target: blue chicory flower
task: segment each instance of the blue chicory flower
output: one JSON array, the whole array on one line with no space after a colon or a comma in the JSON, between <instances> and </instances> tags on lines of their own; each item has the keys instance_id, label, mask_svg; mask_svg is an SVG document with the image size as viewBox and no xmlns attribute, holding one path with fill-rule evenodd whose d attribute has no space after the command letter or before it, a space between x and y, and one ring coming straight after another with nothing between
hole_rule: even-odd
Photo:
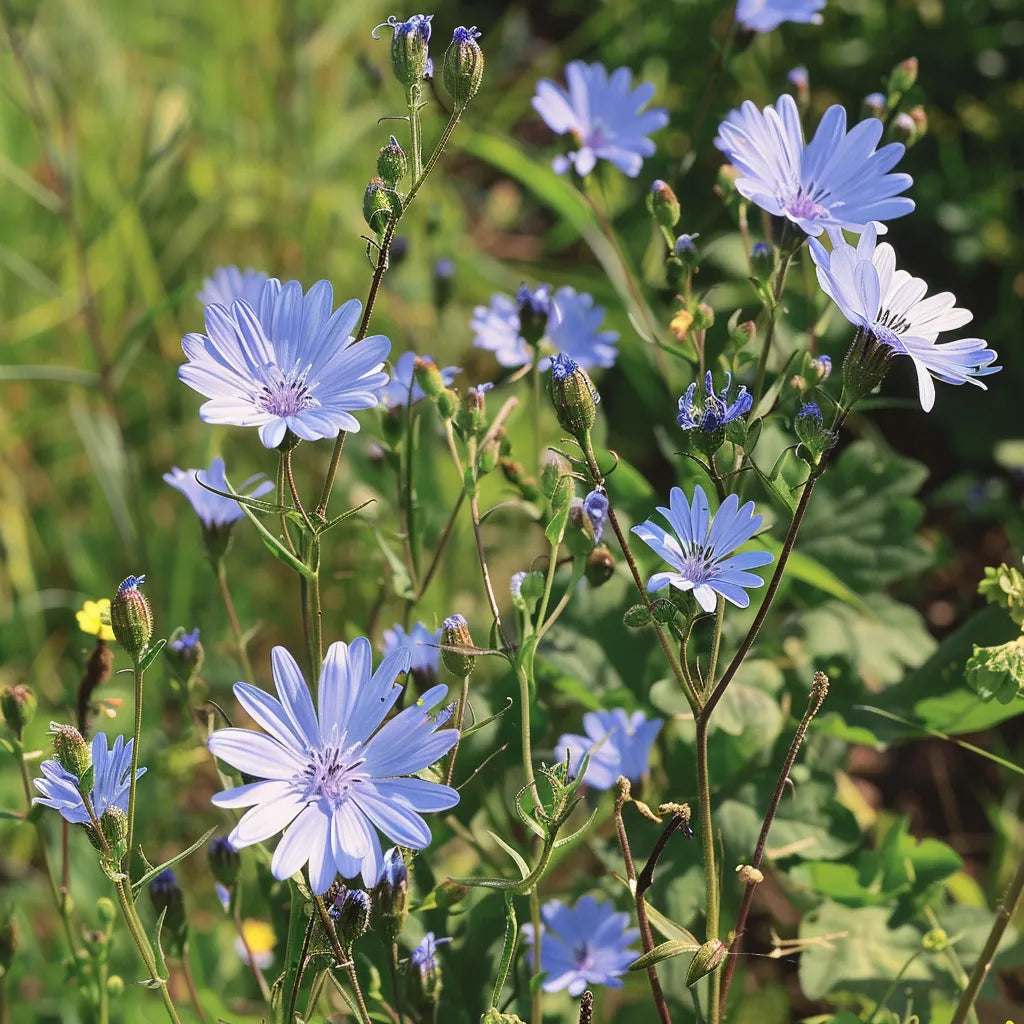
<instances>
[{"instance_id":1,"label":"blue chicory flower","mask_svg":"<svg viewBox=\"0 0 1024 1024\"><path fill-rule=\"evenodd\" d=\"M208 490L203 484L221 491L228 491L224 460L218 456L212 459L208 470L196 469L182 470L176 466L163 476L164 481L177 489L186 496L206 529L229 526L245 514L238 502ZM239 492L245 496L257 498L273 490L274 486L271 481L264 481L250 491L250 487L263 479L262 473L249 478L243 483Z\"/></svg>"},{"instance_id":2,"label":"blue chicory flower","mask_svg":"<svg viewBox=\"0 0 1024 1024\"><path fill-rule=\"evenodd\" d=\"M819 380L824 381L831 375L832 369L832 358L826 354L823 354L813 359L812 358L810 365L817 373Z\"/></svg>"},{"instance_id":3,"label":"blue chicory flower","mask_svg":"<svg viewBox=\"0 0 1024 1024\"><path fill-rule=\"evenodd\" d=\"M250 807L229 836L236 849L251 845L285 830L270 862L274 877L286 880L309 862L310 885L315 893L325 893L337 876L351 878L360 873L367 888L376 885L384 866L378 830L400 845L419 850L430 844L430 831L420 812L446 810L459 802L457 790L412 776L434 763L457 743L458 730L439 728L447 716L429 714L443 701L448 689L442 685L427 690L418 701L381 725L403 690L394 680L412 665L408 648L400 648L387 655L374 673L370 641L359 637L350 645L338 642L330 646L318 681L318 714L302 674L292 655L283 647L274 647L271 666L280 701L249 683L239 682L233 688L239 703L267 732L228 727L210 735L207 746L216 757L260 780L215 795L212 802L221 807Z\"/></svg>"},{"instance_id":4,"label":"blue chicory flower","mask_svg":"<svg viewBox=\"0 0 1024 1024\"><path fill-rule=\"evenodd\" d=\"M474 333L473 345L492 351L499 365L511 368L527 365L533 360L531 348L519 333L520 320L518 303L507 295L494 293L488 306L476 306L470 326Z\"/></svg>"},{"instance_id":5,"label":"blue chicory flower","mask_svg":"<svg viewBox=\"0 0 1024 1024\"><path fill-rule=\"evenodd\" d=\"M208 399L199 412L205 422L259 427L260 440L269 449L280 444L288 430L303 440L335 437L341 431L357 432L361 427L351 412L377 406L388 376L381 372L392 343L378 334L355 344L352 334L361 313L361 302L352 299L333 312L333 289L327 281L318 282L304 294L299 282L265 281L257 307L239 298L229 308L216 303L206 307L206 334L190 333L181 340L187 363L179 368L179 379Z\"/></svg>"},{"instance_id":6,"label":"blue chicory flower","mask_svg":"<svg viewBox=\"0 0 1024 1024\"><path fill-rule=\"evenodd\" d=\"M231 893L229 889L218 881L215 885L215 893L219 902L226 913L230 911L231 897Z\"/></svg>"},{"instance_id":7,"label":"blue chicory flower","mask_svg":"<svg viewBox=\"0 0 1024 1024\"><path fill-rule=\"evenodd\" d=\"M762 33L772 31L784 22L791 22L821 24L823 19L819 12L825 7L826 0L739 0L735 15L737 23L750 31Z\"/></svg>"},{"instance_id":8,"label":"blue chicory flower","mask_svg":"<svg viewBox=\"0 0 1024 1024\"><path fill-rule=\"evenodd\" d=\"M915 366L921 404L925 412L933 407L935 396L934 378L956 385L969 383L984 389L985 385L976 378L997 372L1001 367L991 365L998 356L982 339L970 338L937 344L938 334L962 327L973 319L971 312L954 306L955 296L948 291L926 298L927 283L896 267L893 247L885 243L878 245L874 226L867 226L855 248L846 242L840 232L830 232L833 250L829 253L817 240L811 243L811 256L816 265L819 283L850 323L871 333L877 341L888 346L897 354L909 356Z\"/></svg>"},{"instance_id":9,"label":"blue chicory flower","mask_svg":"<svg viewBox=\"0 0 1024 1024\"><path fill-rule=\"evenodd\" d=\"M775 104L760 110L749 100L728 115L714 141L741 174L735 185L740 194L771 214L789 219L808 235L816 236L833 227L860 233L871 221L883 221L906 215L914 209L914 201L899 195L913 183L909 174L889 173L904 153L904 145L894 142L875 150L883 131L882 121L869 117L846 132L846 110L835 104L825 112L811 142L805 145L798 107L792 96L784 93Z\"/></svg>"},{"instance_id":10,"label":"blue chicory flower","mask_svg":"<svg viewBox=\"0 0 1024 1024\"><path fill-rule=\"evenodd\" d=\"M574 908L554 898L540 908L543 924L540 939L540 970L547 974L541 988L550 993L565 990L572 996L579 996L589 986L598 984L613 988L622 987L620 977L636 957L636 951L628 948L639 936L638 929L628 927L629 914L616 912L610 902L598 902L594 897L587 895L579 899ZM522 929L526 940L532 947L529 957L532 968L536 969L535 961L537 940L531 924L525 924Z\"/></svg>"},{"instance_id":11,"label":"blue chicory flower","mask_svg":"<svg viewBox=\"0 0 1024 1024\"><path fill-rule=\"evenodd\" d=\"M730 403L729 395L732 385L732 375L726 372L726 385L719 394L715 394L711 370L705 373L705 395L702 403L695 402L696 381L692 382L678 402L679 413L676 420L684 431L699 429L709 435L723 428L726 424L750 411L752 404L752 397L745 386L739 386L735 400Z\"/></svg>"},{"instance_id":12,"label":"blue chicory flower","mask_svg":"<svg viewBox=\"0 0 1024 1024\"><path fill-rule=\"evenodd\" d=\"M590 174L599 158L606 159L629 177L637 177L644 159L655 153L655 145L646 135L665 126L669 119L667 111L661 108L643 109L654 95L655 86L648 82L633 89L631 71L625 67L617 68L610 76L602 64L573 61L566 68L567 91L549 79L539 81L532 105L552 130L559 135L570 133L579 145L578 151L556 158L553 164L555 171L562 174L572 166L581 177Z\"/></svg>"},{"instance_id":13,"label":"blue chicory flower","mask_svg":"<svg viewBox=\"0 0 1024 1024\"><path fill-rule=\"evenodd\" d=\"M389 654L403 647L409 651L411 662L411 672L439 672L441 632L440 628L432 632L423 622L417 622L407 634L401 625L397 624L383 632L383 645L384 653Z\"/></svg>"},{"instance_id":14,"label":"blue chicory flower","mask_svg":"<svg viewBox=\"0 0 1024 1024\"><path fill-rule=\"evenodd\" d=\"M216 303L229 308L234 301L243 299L255 308L258 304L263 285L268 280L268 274L249 268L241 271L237 266L223 266L215 269L209 278L204 279L202 289L196 293L196 297L204 307Z\"/></svg>"},{"instance_id":15,"label":"blue chicory flower","mask_svg":"<svg viewBox=\"0 0 1024 1024\"><path fill-rule=\"evenodd\" d=\"M589 520L593 530L595 544L600 544L609 506L608 498L603 491L595 489L588 493L583 500L582 510Z\"/></svg>"},{"instance_id":16,"label":"blue chicory flower","mask_svg":"<svg viewBox=\"0 0 1024 1024\"><path fill-rule=\"evenodd\" d=\"M170 641L169 646L171 650L178 654L188 654L200 643L200 631L199 627L195 627L191 632L184 633L180 636ZM210 845L212 847L222 842L227 843L227 840L213 840Z\"/></svg>"},{"instance_id":17,"label":"blue chicory flower","mask_svg":"<svg viewBox=\"0 0 1024 1024\"><path fill-rule=\"evenodd\" d=\"M663 723L662 719L647 720L642 710L629 715L623 708L585 713L583 717L584 735L562 733L555 747L555 758L562 760L568 750L570 771L578 773L585 752L590 754L583 781L594 789L605 790L611 788L621 774L633 782L639 782L647 770L651 747Z\"/></svg>"},{"instance_id":18,"label":"blue chicory flower","mask_svg":"<svg viewBox=\"0 0 1024 1024\"><path fill-rule=\"evenodd\" d=\"M819 404L812 402L808 402L803 405L797 414L797 418L805 418L809 417L814 419L819 423L823 423L823 418Z\"/></svg>"},{"instance_id":19,"label":"blue chicory flower","mask_svg":"<svg viewBox=\"0 0 1024 1024\"><path fill-rule=\"evenodd\" d=\"M715 611L718 594L741 609L750 605L746 590L763 586L764 580L747 570L773 562L773 555L764 551L753 551L732 555L737 548L751 538L761 526L763 516L754 513L754 502L748 502L741 509L736 494L729 494L712 519L708 500L701 486L695 486L692 506L680 488L674 486L670 493L670 506L657 508L673 529L675 537L650 520L632 528L633 532L670 565L673 569L654 574L647 583L647 590L654 593L669 584L683 592L690 591L704 612Z\"/></svg>"},{"instance_id":20,"label":"blue chicory flower","mask_svg":"<svg viewBox=\"0 0 1024 1024\"><path fill-rule=\"evenodd\" d=\"M393 888L397 888L408 881L408 869L401 851L398 847L390 847L383 855L381 873L379 881Z\"/></svg>"},{"instance_id":21,"label":"blue chicory flower","mask_svg":"<svg viewBox=\"0 0 1024 1024\"><path fill-rule=\"evenodd\" d=\"M381 396L384 407L390 409L407 406L410 402L415 404L427 396L415 379L414 366L418 354L412 351L406 351L395 361L390 379ZM453 382L455 375L461 371L459 367L450 366L439 370L445 387L450 386ZM430 355L422 358L431 359Z\"/></svg>"},{"instance_id":22,"label":"blue chicory flower","mask_svg":"<svg viewBox=\"0 0 1024 1024\"><path fill-rule=\"evenodd\" d=\"M92 763L95 770L94 784L88 799L98 820L109 807L117 807L127 814L128 807L133 740L118 736L109 750L106 733L100 732L94 736L91 746ZM35 797L33 802L58 810L64 819L71 823L86 824L91 820L79 792L77 779L54 759L42 761L40 767L44 778L34 780L35 789L43 796ZM146 771L146 767L139 767L136 778L141 777Z\"/></svg>"},{"instance_id":23,"label":"blue chicory flower","mask_svg":"<svg viewBox=\"0 0 1024 1024\"><path fill-rule=\"evenodd\" d=\"M413 965L418 968L420 974L423 978L438 968L437 955L437 948L440 944L451 941L450 937L437 939L433 932L428 932L413 951L410 958Z\"/></svg>"}]
</instances>

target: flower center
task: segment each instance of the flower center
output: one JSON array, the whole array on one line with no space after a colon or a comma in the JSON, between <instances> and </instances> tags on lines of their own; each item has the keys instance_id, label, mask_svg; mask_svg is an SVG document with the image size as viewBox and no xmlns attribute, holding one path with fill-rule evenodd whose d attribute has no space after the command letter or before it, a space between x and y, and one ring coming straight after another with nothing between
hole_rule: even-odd
<instances>
[{"instance_id":1,"label":"flower center","mask_svg":"<svg viewBox=\"0 0 1024 1024\"><path fill-rule=\"evenodd\" d=\"M594 957L587 942L573 948L573 956L576 966L581 970L585 970L594 966Z\"/></svg>"},{"instance_id":2,"label":"flower center","mask_svg":"<svg viewBox=\"0 0 1024 1024\"><path fill-rule=\"evenodd\" d=\"M710 577L713 564L708 552L704 548L684 550L684 556L679 567L681 575L696 585L702 584Z\"/></svg>"},{"instance_id":3,"label":"flower center","mask_svg":"<svg viewBox=\"0 0 1024 1024\"><path fill-rule=\"evenodd\" d=\"M321 796L336 808L344 803L358 785L368 777L367 773L361 770L366 758L359 756L360 743L349 747L329 746L310 752L308 764L298 781L305 787L305 800Z\"/></svg>"},{"instance_id":4,"label":"flower center","mask_svg":"<svg viewBox=\"0 0 1024 1024\"><path fill-rule=\"evenodd\" d=\"M796 220L818 220L828 216L829 210L815 202L811 196L805 192L801 185L794 197L785 204L785 210L790 217Z\"/></svg>"},{"instance_id":5,"label":"flower center","mask_svg":"<svg viewBox=\"0 0 1024 1024\"><path fill-rule=\"evenodd\" d=\"M883 321L876 322L871 331L876 341L889 347L901 354L905 354L905 347L902 343L900 338L901 328L888 325ZM903 330L906 326L904 322Z\"/></svg>"},{"instance_id":6,"label":"flower center","mask_svg":"<svg viewBox=\"0 0 1024 1024\"><path fill-rule=\"evenodd\" d=\"M262 411L280 417L286 417L296 415L310 408L319 407L321 403L311 394L316 385L308 382L309 366L300 369L298 364L286 373L274 365L265 370L264 382L253 397L254 404Z\"/></svg>"}]
</instances>

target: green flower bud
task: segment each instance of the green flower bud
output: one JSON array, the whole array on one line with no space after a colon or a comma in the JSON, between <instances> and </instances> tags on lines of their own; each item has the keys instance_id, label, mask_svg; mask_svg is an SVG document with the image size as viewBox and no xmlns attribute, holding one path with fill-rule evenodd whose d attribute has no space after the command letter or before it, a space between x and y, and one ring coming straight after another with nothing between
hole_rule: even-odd
<instances>
[{"instance_id":1,"label":"green flower bud","mask_svg":"<svg viewBox=\"0 0 1024 1024\"><path fill-rule=\"evenodd\" d=\"M456 416L455 424L464 436L475 436L482 431L486 423L485 414L485 396L491 385L487 384L468 388L463 398L461 405Z\"/></svg>"},{"instance_id":2,"label":"green flower bud","mask_svg":"<svg viewBox=\"0 0 1024 1024\"><path fill-rule=\"evenodd\" d=\"M31 688L24 684L18 684L13 687L6 688L0 695L0 708L7 723L12 732L19 741L22 737L24 730L34 717L38 703L34 693Z\"/></svg>"},{"instance_id":3,"label":"green flower bud","mask_svg":"<svg viewBox=\"0 0 1024 1024\"><path fill-rule=\"evenodd\" d=\"M760 282L764 283L770 280L774 269L774 253L771 247L765 243L759 242L753 246L751 253L751 266L754 276Z\"/></svg>"},{"instance_id":4,"label":"green flower bud","mask_svg":"<svg viewBox=\"0 0 1024 1024\"><path fill-rule=\"evenodd\" d=\"M476 663L476 656L470 653L447 649L451 647L464 648L471 648L475 647L466 619L460 614L456 613L446 618L442 623L441 646L441 659L446 668L455 676L463 678L471 674Z\"/></svg>"},{"instance_id":5,"label":"green flower bud","mask_svg":"<svg viewBox=\"0 0 1024 1024\"><path fill-rule=\"evenodd\" d=\"M700 303L695 309L693 322L695 327L701 330L706 330L713 326L715 319L715 313L713 308L707 303Z\"/></svg>"},{"instance_id":6,"label":"green flower bud","mask_svg":"<svg viewBox=\"0 0 1024 1024\"><path fill-rule=\"evenodd\" d=\"M754 339L757 330L754 322L749 320L737 324L730 334L730 342L738 348L741 348Z\"/></svg>"},{"instance_id":7,"label":"green flower bud","mask_svg":"<svg viewBox=\"0 0 1024 1024\"><path fill-rule=\"evenodd\" d=\"M401 200L395 190L387 185L380 177L373 177L369 182L364 193L363 202L363 210L364 218L370 229L379 234L385 231L390 220L401 212Z\"/></svg>"},{"instance_id":8,"label":"green flower bud","mask_svg":"<svg viewBox=\"0 0 1024 1024\"><path fill-rule=\"evenodd\" d=\"M416 382L427 396L433 398L439 398L445 388L444 382L440 371L434 362L430 359L417 356L414 361L414 375Z\"/></svg>"},{"instance_id":9,"label":"green flower bud","mask_svg":"<svg viewBox=\"0 0 1024 1024\"><path fill-rule=\"evenodd\" d=\"M459 409L459 398L457 393L449 388L445 388L437 398L437 405L438 411L444 420L448 420L455 416Z\"/></svg>"},{"instance_id":10,"label":"green flower bud","mask_svg":"<svg viewBox=\"0 0 1024 1024\"><path fill-rule=\"evenodd\" d=\"M919 104L909 110L909 115L913 119L916 131L916 141L920 141L928 132L929 123L925 108Z\"/></svg>"},{"instance_id":11,"label":"green flower bud","mask_svg":"<svg viewBox=\"0 0 1024 1024\"><path fill-rule=\"evenodd\" d=\"M102 897L97 900L96 905L97 914L104 928L108 928L118 916L118 909L112 900L107 897Z\"/></svg>"},{"instance_id":12,"label":"green flower bud","mask_svg":"<svg viewBox=\"0 0 1024 1024\"><path fill-rule=\"evenodd\" d=\"M479 449L478 458L478 469L481 476L492 472L498 464L500 452L500 442L496 437L492 437Z\"/></svg>"},{"instance_id":13,"label":"green flower bud","mask_svg":"<svg viewBox=\"0 0 1024 1024\"><path fill-rule=\"evenodd\" d=\"M199 627L187 633L183 627L176 627L164 648L164 655L174 676L186 689L192 685L200 670L204 660L204 648L199 639Z\"/></svg>"},{"instance_id":14,"label":"green flower bud","mask_svg":"<svg viewBox=\"0 0 1024 1024\"><path fill-rule=\"evenodd\" d=\"M465 106L475 95L480 87L484 70L484 55L477 41L481 33L474 27L470 28L460 27L455 29L452 42L445 53L442 67L444 83L457 108Z\"/></svg>"},{"instance_id":15,"label":"green flower bud","mask_svg":"<svg viewBox=\"0 0 1024 1024\"><path fill-rule=\"evenodd\" d=\"M657 179L652 184L647 194L646 201L647 207L658 226L672 232L679 221L681 213L680 203L672 188L663 180Z\"/></svg>"},{"instance_id":16,"label":"green flower bud","mask_svg":"<svg viewBox=\"0 0 1024 1024\"><path fill-rule=\"evenodd\" d=\"M468 894L467 886L454 882L450 878L440 883L434 890L434 896L437 907L442 910L448 910L463 902Z\"/></svg>"},{"instance_id":17,"label":"green flower bud","mask_svg":"<svg viewBox=\"0 0 1024 1024\"><path fill-rule=\"evenodd\" d=\"M560 426L581 441L588 436L596 419L596 407L600 397L589 376L574 359L564 354L560 354L552 360L550 388L551 397Z\"/></svg>"},{"instance_id":18,"label":"green flower bud","mask_svg":"<svg viewBox=\"0 0 1024 1024\"><path fill-rule=\"evenodd\" d=\"M211 871L218 883L229 888L233 886L237 880L241 865L240 855L227 837L222 837L211 840L207 848L207 852Z\"/></svg>"},{"instance_id":19,"label":"green flower bud","mask_svg":"<svg viewBox=\"0 0 1024 1024\"><path fill-rule=\"evenodd\" d=\"M901 143L909 149L917 140L917 127L913 118L908 112L900 112L890 124L889 137L891 141Z\"/></svg>"},{"instance_id":20,"label":"green flower bud","mask_svg":"<svg viewBox=\"0 0 1024 1024\"><path fill-rule=\"evenodd\" d=\"M812 462L816 463L824 452L831 447L835 439L831 432L824 426L823 417L819 407L816 403L808 402L801 408L795 420L795 429L798 436L810 453Z\"/></svg>"},{"instance_id":21,"label":"green flower bud","mask_svg":"<svg viewBox=\"0 0 1024 1024\"><path fill-rule=\"evenodd\" d=\"M183 893L172 870L168 868L161 872L150 882L149 893L153 908L158 917L163 912L163 944L166 951L173 955L180 955L187 939L188 927Z\"/></svg>"},{"instance_id":22,"label":"green flower bud","mask_svg":"<svg viewBox=\"0 0 1024 1024\"><path fill-rule=\"evenodd\" d=\"M544 456L541 469L541 488L546 497L551 498L558 483L561 478L570 474L572 470L571 465L567 459L559 453L549 450Z\"/></svg>"},{"instance_id":23,"label":"green flower bud","mask_svg":"<svg viewBox=\"0 0 1024 1024\"><path fill-rule=\"evenodd\" d=\"M377 162L378 175L387 186L394 187L404 178L408 171L408 158L396 138L392 134L388 144L380 149Z\"/></svg>"},{"instance_id":24,"label":"green flower bud","mask_svg":"<svg viewBox=\"0 0 1024 1024\"><path fill-rule=\"evenodd\" d=\"M122 995L125 988L125 984L123 978L118 975L110 975L107 979L107 988L108 994L114 997Z\"/></svg>"},{"instance_id":25,"label":"green flower bud","mask_svg":"<svg viewBox=\"0 0 1024 1024\"><path fill-rule=\"evenodd\" d=\"M350 890L343 885L335 899L330 915L335 919L338 935L344 947L348 948L369 929L371 919L372 903L369 893L359 889Z\"/></svg>"},{"instance_id":26,"label":"green flower bud","mask_svg":"<svg viewBox=\"0 0 1024 1024\"><path fill-rule=\"evenodd\" d=\"M62 768L79 780L83 779L92 767L92 758L91 749L79 731L71 726L51 722L51 729L53 733L53 746L56 759Z\"/></svg>"},{"instance_id":27,"label":"green flower bud","mask_svg":"<svg viewBox=\"0 0 1024 1024\"><path fill-rule=\"evenodd\" d=\"M887 87L890 97L894 94L902 94L906 92L915 84L918 74L918 61L916 57L909 57L897 64L892 70L889 76Z\"/></svg>"},{"instance_id":28,"label":"green flower bud","mask_svg":"<svg viewBox=\"0 0 1024 1024\"><path fill-rule=\"evenodd\" d=\"M116 594L111 600L111 626L119 644L136 662L146 650L153 633L153 620L152 611L148 600L139 589L146 579L145 575L138 576L130 575L119 586Z\"/></svg>"},{"instance_id":29,"label":"green flower bud","mask_svg":"<svg viewBox=\"0 0 1024 1024\"><path fill-rule=\"evenodd\" d=\"M609 580L614 572L615 560L607 545L601 544L594 548L587 557L585 572L586 578L589 584L594 587L600 586Z\"/></svg>"},{"instance_id":30,"label":"green flower bud","mask_svg":"<svg viewBox=\"0 0 1024 1024\"><path fill-rule=\"evenodd\" d=\"M397 846L384 854L383 872L379 881L372 894L371 906L372 916L376 926L393 942L400 935L408 913L408 872L401 851Z\"/></svg>"},{"instance_id":31,"label":"green flower bud","mask_svg":"<svg viewBox=\"0 0 1024 1024\"><path fill-rule=\"evenodd\" d=\"M114 860L119 861L126 851L126 844L128 829L128 821L127 814L117 806L110 806L102 814L99 821L101 834Z\"/></svg>"},{"instance_id":32,"label":"green flower bud","mask_svg":"<svg viewBox=\"0 0 1024 1024\"><path fill-rule=\"evenodd\" d=\"M652 615L650 610L647 605L641 604L636 604L627 609L623 616L624 625L630 628L641 628L651 623L652 619Z\"/></svg>"},{"instance_id":33,"label":"green flower bud","mask_svg":"<svg viewBox=\"0 0 1024 1024\"><path fill-rule=\"evenodd\" d=\"M481 1018L480 1024L525 1024L520 1017L514 1014L504 1013L492 1006Z\"/></svg>"},{"instance_id":34,"label":"green flower bud","mask_svg":"<svg viewBox=\"0 0 1024 1024\"><path fill-rule=\"evenodd\" d=\"M432 15L413 15L406 21L400 22L392 15L386 24L393 29L391 52L392 67L399 82L408 87L416 84L426 76L428 68L429 54L428 44L430 39Z\"/></svg>"},{"instance_id":35,"label":"green flower bud","mask_svg":"<svg viewBox=\"0 0 1024 1024\"><path fill-rule=\"evenodd\" d=\"M687 973L686 980L686 986L691 987L704 977L716 969L725 957L727 953L727 947L717 938L704 943L696 953Z\"/></svg>"}]
</instances>

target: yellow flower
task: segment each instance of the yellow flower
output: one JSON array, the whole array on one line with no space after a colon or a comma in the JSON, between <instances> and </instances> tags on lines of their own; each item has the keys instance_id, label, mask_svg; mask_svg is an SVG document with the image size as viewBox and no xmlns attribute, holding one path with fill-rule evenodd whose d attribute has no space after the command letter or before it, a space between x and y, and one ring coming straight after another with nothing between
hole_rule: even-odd
<instances>
[{"instance_id":1,"label":"yellow flower","mask_svg":"<svg viewBox=\"0 0 1024 1024\"><path fill-rule=\"evenodd\" d=\"M272 951L276 943L276 937L272 928L268 923L255 919L245 919L241 924L241 934L236 941L236 951L241 958L248 960L250 952L253 964L257 967L263 969L270 966L273 960Z\"/></svg>"},{"instance_id":2,"label":"yellow flower","mask_svg":"<svg viewBox=\"0 0 1024 1024\"><path fill-rule=\"evenodd\" d=\"M670 332L681 342L686 340L689 330L693 323L694 319L693 315L686 309L680 309L673 317L670 323Z\"/></svg>"},{"instance_id":3,"label":"yellow flower","mask_svg":"<svg viewBox=\"0 0 1024 1024\"><path fill-rule=\"evenodd\" d=\"M115 637L110 624L110 601L107 597L97 601L86 600L81 610L76 613L76 618L80 629L85 633L95 636L104 641L114 641Z\"/></svg>"}]
</instances>

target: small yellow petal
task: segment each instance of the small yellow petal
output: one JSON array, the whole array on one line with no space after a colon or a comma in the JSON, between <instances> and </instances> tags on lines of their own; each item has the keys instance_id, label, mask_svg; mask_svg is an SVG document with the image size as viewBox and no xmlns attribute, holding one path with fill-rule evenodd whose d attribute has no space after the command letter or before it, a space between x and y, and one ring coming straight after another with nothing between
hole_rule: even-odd
<instances>
[{"instance_id":1,"label":"small yellow petal","mask_svg":"<svg viewBox=\"0 0 1024 1024\"><path fill-rule=\"evenodd\" d=\"M689 330L693 323L694 318L692 314L685 309L681 309L675 314L670 323L670 329L674 336L680 341L685 341Z\"/></svg>"},{"instance_id":2,"label":"small yellow petal","mask_svg":"<svg viewBox=\"0 0 1024 1024\"><path fill-rule=\"evenodd\" d=\"M276 937L272 928L267 922L255 919L247 919L242 922L241 929L246 943L254 955L270 952L276 944Z\"/></svg>"},{"instance_id":3,"label":"small yellow petal","mask_svg":"<svg viewBox=\"0 0 1024 1024\"><path fill-rule=\"evenodd\" d=\"M89 600L85 601L81 610L76 613L76 619L79 627L83 632L97 637L102 640L110 642L114 641L114 634L110 624L110 599L104 598L97 602Z\"/></svg>"}]
</instances>

